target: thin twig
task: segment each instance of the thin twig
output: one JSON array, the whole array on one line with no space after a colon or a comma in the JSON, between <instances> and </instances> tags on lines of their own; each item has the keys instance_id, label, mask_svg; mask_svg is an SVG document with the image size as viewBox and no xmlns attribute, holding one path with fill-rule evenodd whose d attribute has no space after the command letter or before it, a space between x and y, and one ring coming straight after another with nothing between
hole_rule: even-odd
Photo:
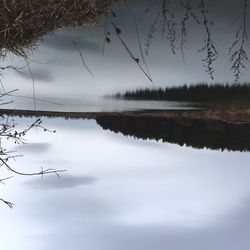
<instances>
[{"instance_id":1,"label":"thin twig","mask_svg":"<svg viewBox=\"0 0 250 250\"><path fill-rule=\"evenodd\" d=\"M121 31L115 23L111 20L111 23L113 26L116 34L119 39L127 52L129 55L133 60L139 67L141 70L150 81L151 82L153 82L151 77L148 74L143 68L140 63L140 62L139 58L135 57L132 52L127 45L121 36Z\"/></svg>"},{"instance_id":2,"label":"thin twig","mask_svg":"<svg viewBox=\"0 0 250 250\"><path fill-rule=\"evenodd\" d=\"M85 61L82 53L79 47L79 46L76 41L72 41L72 42L76 48L81 58L83 66L84 66L93 78L94 78L94 75L88 66Z\"/></svg>"},{"instance_id":3,"label":"thin twig","mask_svg":"<svg viewBox=\"0 0 250 250\"><path fill-rule=\"evenodd\" d=\"M151 77L149 67L146 61L142 47L141 41L140 38L139 29L136 17L133 12L129 5L127 3L127 8L130 14L131 15L135 25L136 33L138 44L140 51L142 61L146 68L147 72L151 79L153 78Z\"/></svg>"}]
</instances>

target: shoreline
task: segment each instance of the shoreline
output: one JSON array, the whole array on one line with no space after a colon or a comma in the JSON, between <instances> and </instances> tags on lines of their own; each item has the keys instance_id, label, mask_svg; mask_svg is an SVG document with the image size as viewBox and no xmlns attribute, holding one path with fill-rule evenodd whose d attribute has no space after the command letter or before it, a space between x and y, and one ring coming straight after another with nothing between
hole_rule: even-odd
<instances>
[{"instance_id":1,"label":"shoreline","mask_svg":"<svg viewBox=\"0 0 250 250\"><path fill-rule=\"evenodd\" d=\"M176 110L150 110L132 111L110 112L73 112L53 111L31 110L26 110L0 109L0 115L14 116L25 117L42 117L53 118L78 119L96 119L100 117L115 117L148 118L174 119L181 120L179 119L190 120L218 121L233 124L250 124L250 110L246 109L246 110L241 109L239 110L223 110L215 109L193 110L188 110L184 109Z\"/></svg>"},{"instance_id":2,"label":"shoreline","mask_svg":"<svg viewBox=\"0 0 250 250\"><path fill-rule=\"evenodd\" d=\"M112 112L64 112L42 111L18 110L2 109L0 114L15 117L35 117L40 118L44 117L51 118L78 119L93 119L102 129L144 140L153 139L157 141L161 140L165 142L173 143L181 145L185 145L200 149L205 148L216 150L222 150L250 152L250 110L174 110L170 110L158 111L160 110L140 111Z\"/></svg>"}]
</instances>

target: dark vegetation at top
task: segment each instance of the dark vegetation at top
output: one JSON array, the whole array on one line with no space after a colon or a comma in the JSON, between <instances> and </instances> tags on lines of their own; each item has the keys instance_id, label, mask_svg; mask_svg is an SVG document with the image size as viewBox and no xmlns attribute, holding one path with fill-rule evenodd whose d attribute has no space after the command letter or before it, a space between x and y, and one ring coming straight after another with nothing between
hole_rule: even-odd
<instances>
[{"instance_id":1,"label":"dark vegetation at top","mask_svg":"<svg viewBox=\"0 0 250 250\"><path fill-rule=\"evenodd\" d=\"M6 52L12 52L12 53L25 56L27 49L32 49L43 36L53 32L57 29L93 25L97 23L105 12L116 0L68 0L64 1L60 0L20 0L16 1L8 0L9 1L4 0L0 2L0 49L3 56Z\"/></svg>"},{"instance_id":2,"label":"dark vegetation at top","mask_svg":"<svg viewBox=\"0 0 250 250\"><path fill-rule=\"evenodd\" d=\"M193 85L188 86L188 85L155 89L140 89L133 91L128 91L123 94L119 93L114 96L117 98L121 98L137 100L159 100L176 101L191 102L210 103L217 102L215 103L234 102L245 102L250 103L250 83L238 84L215 84L211 85L204 83Z\"/></svg>"}]
</instances>

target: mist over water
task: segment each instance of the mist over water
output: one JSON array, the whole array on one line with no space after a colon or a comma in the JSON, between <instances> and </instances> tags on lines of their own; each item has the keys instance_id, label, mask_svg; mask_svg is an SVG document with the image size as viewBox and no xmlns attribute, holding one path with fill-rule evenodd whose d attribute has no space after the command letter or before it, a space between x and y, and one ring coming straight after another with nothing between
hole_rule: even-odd
<instances>
[{"instance_id":1,"label":"mist over water","mask_svg":"<svg viewBox=\"0 0 250 250\"><path fill-rule=\"evenodd\" d=\"M163 110L170 109L168 110L183 109L189 109L196 108L196 104L184 102L164 101L146 101L140 100L136 101L130 100L119 100L114 98L102 97L84 97L80 99L69 98L62 98L49 98L38 100L36 102L36 106L38 110L49 111L75 112L114 112L144 110ZM10 99L14 102L4 106L4 108L8 109L27 110L34 110L34 105L31 104L32 100L25 98L21 98L13 97Z\"/></svg>"}]
</instances>

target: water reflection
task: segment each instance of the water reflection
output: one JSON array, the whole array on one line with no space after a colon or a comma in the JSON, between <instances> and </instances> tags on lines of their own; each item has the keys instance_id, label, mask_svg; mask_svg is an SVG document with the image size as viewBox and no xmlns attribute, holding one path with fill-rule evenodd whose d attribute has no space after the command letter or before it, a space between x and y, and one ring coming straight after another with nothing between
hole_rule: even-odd
<instances>
[{"instance_id":1,"label":"water reflection","mask_svg":"<svg viewBox=\"0 0 250 250\"><path fill-rule=\"evenodd\" d=\"M99 116L95 120L80 120L46 119L47 126L58 131L55 135L33 132L25 138L31 144L7 149L23 152L26 156L11 163L16 170L32 172L43 167L54 169L67 169L68 173L61 176L49 176L45 178L18 178L9 181L7 186L1 186L1 194L17 204L14 212L1 206L0 240L2 250L50 250L54 249L95 250L153 250L175 250L190 249L195 250L250 249L249 233L250 189L249 178L250 170L249 165L250 155L245 152L212 151L207 149L199 150L194 148L227 149L237 151L249 151L249 125L236 126L218 122L198 122L139 118ZM166 102L133 102L96 98L108 94L148 86L147 72L151 71L154 78L154 86L161 86L210 80L211 70L211 47L201 51L202 55L193 54L191 50L203 47L204 35L211 44L210 30L204 28L213 20L219 25L214 27L216 48L222 57L218 58L217 80L223 82L232 80L224 61L227 48L232 45L234 34L228 31L228 26L243 9L234 0L225 19L218 15L202 25L195 26L187 38L194 47L186 52L187 64L173 54L184 52L177 49L179 42L173 44L178 36L174 19L181 23L185 9L180 4L175 13L167 13L165 1L159 1L139 23L141 29L136 32L133 17L128 19L128 7L117 8L116 14L109 12L108 31L103 28L105 20L101 21L97 30L90 35L87 30L78 29L61 30L60 28L76 27L94 23L114 1L73 1L50 1L0 1L1 32L0 37L0 50L4 60L2 70L14 70L7 74L1 87L3 94L7 89L4 82L13 84L7 86L21 91L10 96L16 101L7 108L54 110L63 111L111 111L178 108L183 104ZM165 13L170 14L164 35L165 41L161 35L152 40L152 52L138 47L138 41L146 35L158 14L157 29L162 29L162 19L166 25ZM136 1L130 5L137 18L142 15L150 1ZM27 57L27 50L41 38L45 38L31 58ZM198 3L194 10L202 18L211 13L198 8ZM24 126L31 123L29 119L14 118L16 122ZM213 11L223 13L226 6L217 3ZM102 58L103 39L112 41L110 46L106 46ZM201 72L207 60L209 68L208 75ZM106 129L137 137L135 139L111 132ZM143 58L147 51L153 54L145 62ZM55 37L44 36L55 31ZM153 140L141 141L146 138L160 140L166 143ZM9 51L22 57L8 55ZM89 11L83 15L81 7ZM248 79L249 71L241 79ZM170 49L166 50L166 44L170 44ZM201 1L203 8L206 1Z\"/></svg>"},{"instance_id":2,"label":"water reflection","mask_svg":"<svg viewBox=\"0 0 250 250\"><path fill-rule=\"evenodd\" d=\"M179 145L185 145L200 149L207 148L217 150L248 151L250 151L250 143L249 139L250 133L250 129L249 124L231 124L226 122L220 121L201 119L202 120L194 119L180 119L176 118L146 117L124 116L116 116L101 116L96 119L98 124L104 129L108 129L116 133L120 132L124 135L128 136L132 136L136 138L161 140L164 142L175 143Z\"/></svg>"},{"instance_id":3,"label":"water reflection","mask_svg":"<svg viewBox=\"0 0 250 250\"><path fill-rule=\"evenodd\" d=\"M68 169L68 173L59 180L56 176L48 178L18 179L2 188L3 194L17 203L14 213L1 206L1 247L6 250L16 250L21 248L29 250L39 249L82 249L83 246L91 250L104 249L112 250L121 249L145 250L170 248L174 250L191 249L219 250L224 249L246 249L250 246L249 237L249 204L250 189L249 178L250 170L249 166L250 158L249 153L211 151L194 149L161 142L137 140L100 129L94 120L79 120L45 119L46 125L58 130L56 134L45 136L35 131L26 138L31 143L48 143L52 145L39 160L31 151L25 151L25 157L13 163L17 169L33 169L34 165ZM18 123L27 124L29 119L19 119Z\"/></svg>"},{"instance_id":4,"label":"water reflection","mask_svg":"<svg viewBox=\"0 0 250 250\"><path fill-rule=\"evenodd\" d=\"M196 109L195 104L191 103L184 102L164 101L147 101L119 100L110 98L96 97L97 98L91 97L73 98L69 99L65 97L66 98L48 98L43 99L37 99L37 105L39 108L39 110L48 111L74 112L119 112L124 111L147 110L164 110L168 109L172 110L179 109ZM27 98L15 96L11 98L14 102L4 106L5 109L24 110L30 110L32 98Z\"/></svg>"},{"instance_id":5,"label":"water reflection","mask_svg":"<svg viewBox=\"0 0 250 250\"><path fill-rule=\"evenodd\" d=\"M24 143L26 144L22 144L15 147L14 150L15 151L22 153L28 152L32 152L34 154L41 154L47 152L48 152L51 145L47 143L34 143L28 144Z\"/></svg>"},{"instance_id":6,"label":"water reflection","mask_svg":"<svg viewBox=\"0 0 250 250\"><path fill-rule=\"evenodd\" d=\"M25 182L24 185L25 185L31 188L40 189L61 189L76 188L83 185L89 185L94 183L97 181L95 177L91 176L72 176L68 174L65 174L55 180L54 176L49 176L47 177L43 180L34 180Z\"/></svg>"},{"instance_id":7,"label":"water reflection","mask_svg":"<svg viewBox=\"0 0 250 250\"><path fill-rule=\"evenodd\" d=\"M6 61L2 63L3 67L10 64L18 68L22 72L10 71L5 75L3 83L12 89L20 89L19 95L33 97L32 86L32 75L35 81L36 99L77 98L81 99L91 96L103 96L140 88L162 87L200 82L211 82L210 78L204 71L203 53L196 53L197 50L203 47L203 38L206 33L202 24L197 26L193 20L189 20L187 27L187 45L190 49L184 50L186 64L183 64L181 46L181 22L185 14L185 8L178 2L174 3L176 14L175 18L176 24L176 39L175 43L176 51L175 55L172 53L168 37L160 34L162 30L162 15L160 15L156 26L157 30L151 45L149 56L144 56L154 81L154 86L149 82L136 63L131 59L118 38L110 22L108 29L110 33L111 44L106 44L104 56L101 56L105 35L104 28L105 20L102 16L103 12L113 1L96 1L96 6L105 6L100 12L95 13L100 21L95 29L84 29L77 20L83 18L80 14L72 17L73 9L64 2L58 4L63 7L59 10L51 8L55 2L50 0L50 5L38 2L34 4L34 12L30 13L30 6L22 10L23 2L13 4L8 2L6 10L4 4L0 4L1 10L0 15L3 21L3 27L0 36L0 48L2 53L7 56ZM219 55L217 59L215 75L216 82L233 82L233 72L229 74L229 67L224 61L228 59L228 49L234 40L237 28L227 29L234 21L235 17L242 13L242 6L231 0L226 11L224 5L219 2L207 3L208 10L212 12L211 19L214 23L212 32ZM115 8L116 18L110 17L123 31L122 38L136 57L140 58L141 67L145 68L140 54L134 21L126 5L120 5ZM140 37L143 51L145 55L145 39L158 13L162 14L162 0L154 1L154 7L142 18L143 14L151 1L134 1L129 4L137 19L140 30ZM32 74L26 66L28 64L23 57L8 56L9 51L28 54L29 63ZM94 79L83 66L78 50L80 50L86 63L94 74ZM196 14L200 15L199 7L199 1L193 1L192 5ZM249 80L249 71L244 71L241 77L241 82ZM40 17L42 13L48 18L38 19L32 15L38 11ZM89 4L93 1L75 1L78 6ZM28 48L37 43L36 49L29 53ZM25 103L30 108L34 106L32 100ZM44 105L38 101L38 109L42 109ZM11 10L11 18L6 18L10 13L7 9ZM233 25L240 25L241 19ZM52 31L56 31L54 35L50 35ZM77 49L73 43L77 41ZM27 19L33 21L27 23ZM95 5L91 5L92 10ZM63 16L67 13L67 17Z\"/></svg>"},{"instance_id":8,"label":"water reflection","mask_svg":"<svg viewBox=\"0 0 250 250\"><path fill-rule=\"evenodd\" d=\"M177 144L182 146L184 145L199 149L206 148L216 150L243 151L250 152L250 143L248 139L250 135L250 126L248 122L244 122L243 117L238 117L238 122L234 122L221 119L222 113L217 120L213 118L214 113L210 114L210 118L206 119L206 111L200 115L199 119L195 118L195 110L191 116L181 117L184 111L170 112L169 110L166 117L160 113L155 111L133 112L122 113L110 112L111 113L103 112L84 113L80 112L64 112L34 111L4 110L3 113L10 115L17 115L20 117L30 117L39 115L45 115L52 118L61 117L67 119L95 119L98 125L99 125L105 130L110 130L116 133L121 133L126 136L131 136L138 139L152 139L157 141L161 140L165 142ZM45 147L45 145L37 143L37 151L41 147ZM25 150L24 146L21 150ZM36 151L35 147L31 147Z\"/></svg>"}]
</instances>

